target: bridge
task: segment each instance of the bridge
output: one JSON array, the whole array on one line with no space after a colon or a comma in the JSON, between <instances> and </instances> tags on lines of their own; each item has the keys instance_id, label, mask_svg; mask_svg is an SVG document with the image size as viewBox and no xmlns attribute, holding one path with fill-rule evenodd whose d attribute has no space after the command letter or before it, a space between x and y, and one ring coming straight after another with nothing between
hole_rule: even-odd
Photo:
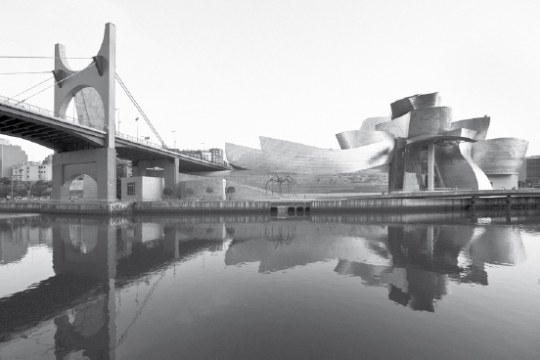
<instances>
[{"instance_id":1,"label":"bridge","mask_svg":"<svg viewBox=\"0 0 540 360\"><path fill-rule=\"evenodd\" d=\"M116 201L116 158L131 160L133 164L133 176L146 176L148 169L160 168L164 178L165 186L175 191L179 178L178 174L203 171L216 171L229 169L227 164L214 162L187 156L167 147L138 104L133 102L162 144L156 144L118 132L115 127L115 87L117 80L133 101L134 100L116 72L116 34L114 24L108 23L105 28L105 33L101 48L90 64L84 69L77 71L72 70L66 65L65 48L60 44L55 45L54 96L54 111L49 110L20 101L0 96L0 133L25 139L55 151L52 164L53 170L53 188L52 199L57 200L67 200L69 196L69 185L73 179L83 174L88 175L96 181L98 200ZM96 99L101 102L102 116L89 115L85 122L78 118L69 117L66 113L69 104L75 95L89 88L93 89Z\"/></svg>"}]
</instances>

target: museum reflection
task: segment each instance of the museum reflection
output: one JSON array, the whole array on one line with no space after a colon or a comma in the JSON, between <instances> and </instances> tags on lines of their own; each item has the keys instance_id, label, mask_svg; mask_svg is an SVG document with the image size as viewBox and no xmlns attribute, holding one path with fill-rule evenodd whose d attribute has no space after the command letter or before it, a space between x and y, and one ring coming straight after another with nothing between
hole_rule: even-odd
<instances>
[{"instance_id":1,"label":"museum reflection","mask_svg":"<svg viewBox=\"0 0 540 360\"><path fill-rule=\"evenodd\" d=\"M13 340L42 321L52 321L55 327L54 344L56 359L62 359L73 353L80 352L89 359L114 359L116 350L127 335L127 330L117 329L115 317L121 305L116 298L119 291L180 262L195 258L204 252L222 252L226 266L241 266L247 263L259 263L259 273L268 274L324 261L334 263L334 274L359 278L359 285L387 287L389 300L415 310L435 312L435 304L447 294L450 282L489 285L486 264L516 265L525 259L525 251L519 232L510 226L432 223L358 223L349 218L289 220L275 220L255 218L144 218L133 220L122 218L89 218L85 219L64 217L45 218L37 217L32 222L22 221L0 222L3 250L1 259L4 264L20 256L22 250L18 247L6 252L6 243L13 243L26 228L35 229L37 240L52 247L54 276L38 283L26 290L0 299L0 343ZM181 267L176 276L182 276Z\"/></svg>"}]
</instances>

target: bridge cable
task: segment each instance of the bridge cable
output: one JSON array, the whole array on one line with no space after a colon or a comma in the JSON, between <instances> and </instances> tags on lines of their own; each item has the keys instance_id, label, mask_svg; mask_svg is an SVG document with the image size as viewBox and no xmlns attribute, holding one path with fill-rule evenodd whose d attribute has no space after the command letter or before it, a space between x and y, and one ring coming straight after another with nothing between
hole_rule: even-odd
<instances>
[{"instance_id":1,"label":"bridge cable","mask_svg":"<svg viewBox=\"0 0 540 360\"><path fill-rule=\"evenodd\" d=\"M50 88L55 86L72 77L90 68L90 67L95 65L95 63L91 63L86 67L56 82L52 85L47 87L36 93L22 100L17 103L18 104L22 103L31 98L41 93Z\"/></svg>"},{"instance_id":2,"label":"bridge cable","mask_svg":"<svg viewBox=\"0 0 540 360\"><path fill-rule=\"evenodd\" d=\"M137 321L142 314L145 307L153 295L157 287L166 274L167 268L164 268L158 279L153 285L143 301L141 307L136 311L135 315L130 322L125 330L120 337L117 342L116 347L120 346L127 337L128 333L131 328Z\"/></svg>"},{"instance_id":3,"label":"bridge cable","mask_svg":"<svg viewBox=\"0 0 540 360\"><path fill-rule=\"evenodd\" d=\"M65 57L45 56L18 56L4 55L0 55L0 59L86 59L84 60L92 59L92 57Z\"/></svg>"},{"instance_id":4,"label":"bridge cable","mask_svg":"<svg viewBox=\"0 0 540 360\"><path fill-rule=\"evenodd\" d=\"M137 102L130 92L125 84L121 79L117 73L115 73L115 77L118 82L133 104L140 113L154 134L160 142L164 149L168 149L168 147L155 128L152 124L147 116Z\"/></svg>"},{"instance_id":5,"label":"bridge cable","mask_svg":"<svg viewBox=\"0 0 540 360\"><path fill-rule=\"evenodd\" d=\"M50 71L23 71L19 72L0 72L0 75L16 75L33 74L43 74L50 73Z\"/></svg>"},{"instance_id":6,"label":"bridge cable","mask_svg":"<svg viewBox=\"0 0 540 360\"><path fill-rule=\"evenodd\" d=\"M80 93L84 106L84 107L88 121L88 126L90 123L90 116L88 112L87 102L84 94L81 89ZM76 101L74 104L76 108Z\"/></svg>"},{"instance_id":7,"label":"bridge cable","mask_svg":"<svg viewBox=\"0 0 540 360\"><path fill-rule=\"evenodd\" d=\"M24 93L28 92L28 91L33 89L38 86L54 78L54 76L50 76L52 77L45 79L47 80L42 81L35 85L17 94L12 97L13 99L23 94Z\"/></svg>"}]
</instances>

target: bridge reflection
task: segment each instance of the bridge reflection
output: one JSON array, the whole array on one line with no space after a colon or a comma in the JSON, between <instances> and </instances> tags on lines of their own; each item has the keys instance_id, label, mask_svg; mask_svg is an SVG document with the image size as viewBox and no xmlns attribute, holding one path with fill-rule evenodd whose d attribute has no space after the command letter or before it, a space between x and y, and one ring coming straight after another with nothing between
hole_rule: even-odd
<instances>
[{"instance_id":1,"label":"bridge reflection","mask_svg":"<svg viewBox=\"0 0 540 360\"><path fill-rule=\"evenodd\" d=\"M366 223L361 219L338 217L331 220L271 221L267 218L251 217L223 218L175 218L171 217L127 219L102 218L36 217L31 220L0 220L0 229L16 234L34 226L51 235L52 256L54 275L25 290L0 299L0 351L23 340L33 331L47 324L54 328L54 342L51 346L57 359L62 359L73 353L91 359L115 359L118 348L128 336L131 326L135 323L166 272L179 263L199 257L205 253L221 252L226 266L242 266L248 263L258 263L258 272L265 274L326 262L331 264L336 275L358 278L362 285L388 288L388 300L415 310L435 312L436 303L448 293L449 282L489 285L486 264L516 265L525 259L525 253L520 233L510 226L482 226L475 224L476 219L459 219L466 224L454 225L436 222L433 217L425 223L382 222ZM129 292L137 289L135 305L122 302L121 293ZM4 252L0 253L4 264L20 256ZM148 290L139 297L139 284Z\"/></svg>"}]
</instances>

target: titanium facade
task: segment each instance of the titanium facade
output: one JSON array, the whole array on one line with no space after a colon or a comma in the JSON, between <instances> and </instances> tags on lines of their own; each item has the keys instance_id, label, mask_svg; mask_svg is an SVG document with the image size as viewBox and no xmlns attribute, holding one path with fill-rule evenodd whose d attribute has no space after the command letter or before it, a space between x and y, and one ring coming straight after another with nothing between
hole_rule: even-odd
<instances>
[{"instance_id":1,"label":"titanium facade","mask_svg":"<svg viewBox=\"0 0 540 360\"><path fill-rule=\"evenodd\" d=\"M452 120L452 109L442 104L441 97L436 93L420 94L397 100L391 104L391 117L368 117L358 130L343 131L335 135L342 150L324 149L260 136L261 149L254 149L228 143L225 148L227 159L234 168L278 172L317 174L351 173L383 166L388 168L388 191L434 190L438 188L448 188L473 190L510 189L518 186L518 175L525 157L528 142L520 139L506 138L485 140L491 119L486 116L456 121Z\"/></svg>"},{"instance_id":2,"label":"titanium facade","mask_svg":"<svg viewBox=\"0 0 540 360\"><path fill-rule=\"evenodd\" d=\"M519 173L522 167L525 157L528 145L527 141L521 139L511 138L497 138L474 143L472 147L472 153L473 161L479 166L489 179L494 189L508 189L517 188L518 184Z\"/></svg>"},{"instance_id":3,"label":"titanium facade","mask_svg":"<svg viewBox=\"0 0 540 360\"><path fill-rule=\"evenodd\" d=\"M329 149L323 149L292 142L265 137L260 137L261 150L250 148L228 143L224 144L228 161L235 169L256 170L271 172L301 173L310 174L331 174L355 172L388 164L394 144L394 138L388 135L378 137L379 141L373 142L363 146L343 150Z\"/></svg>"},{"instance_id":4,"label":"titanium facade","mask_svg":"<svg viewBox=\"0 0 540 360\"><path fill-rule=\"evenodd\" d=\"M400 141L400 146L397 146L390 165L389 190L417 190L441 188L452 188L476 190L509 189L518 187L518 175L524 159L528 143L524 140L509 138L485 140L490 122L490 118L486 116L452 122L452 108L443 106L437 93L423 95L417 95L399 100L391 104L392 120L377 124L375 129L391 132L396 138L396 144ZM430 152L434 155L430 165ZM429 175L431 169L431 184L429 184Z\"/></svg>"}]
</instances>

